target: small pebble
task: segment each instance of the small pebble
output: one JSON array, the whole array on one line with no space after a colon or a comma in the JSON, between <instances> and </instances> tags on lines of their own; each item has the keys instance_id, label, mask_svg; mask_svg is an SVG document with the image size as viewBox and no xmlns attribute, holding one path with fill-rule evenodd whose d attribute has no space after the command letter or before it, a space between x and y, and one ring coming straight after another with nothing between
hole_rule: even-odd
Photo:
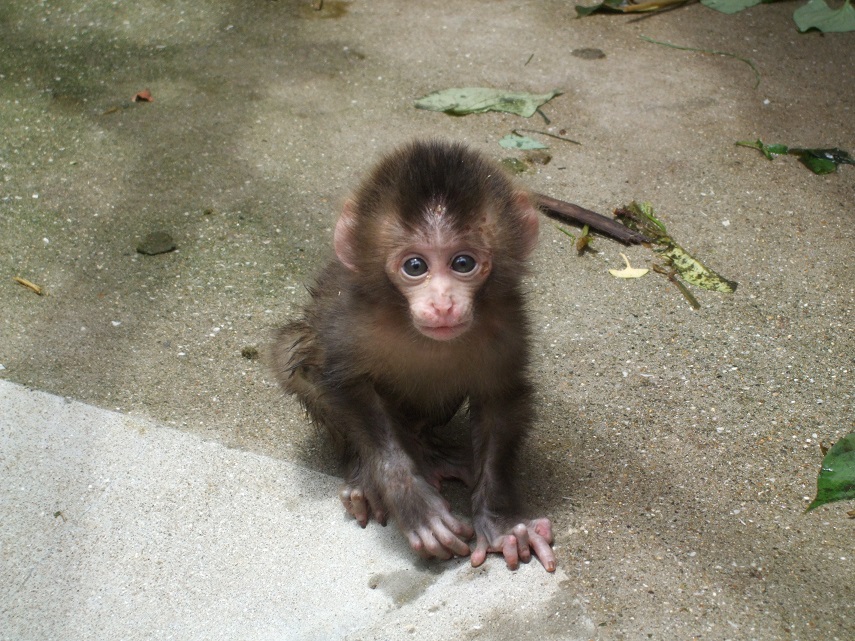
<instances>
[{"instance_id":1,"label":"small pebble","mask_svg":"<svg viewBox=\"0 0 855 641\"><path fill-rule=\"evenodd\" d=\"M136 248L137 252L147 255L154 255L171 252L176 249L176 245L171 235L163 231L149 233Z\"/></svg>"},{"instance_id":2,"label":"small pebble","mask_svg":"<svg viewBox=\"0 0 855 641\"><path fill-rule=\"evenodd\" d=\"M581 48L570 51L572 56L588 60L601 59L606 57L606 54L601 49L595 48Z\"/></svg>"}]
</instances>

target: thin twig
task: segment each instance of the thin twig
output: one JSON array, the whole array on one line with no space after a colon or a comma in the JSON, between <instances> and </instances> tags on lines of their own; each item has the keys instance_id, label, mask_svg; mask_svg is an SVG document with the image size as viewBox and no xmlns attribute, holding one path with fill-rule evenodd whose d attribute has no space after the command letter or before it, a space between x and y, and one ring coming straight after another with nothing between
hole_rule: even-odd
<instances>
[{"instance_id":1,"label":"thin twig","mask_svg":"<svg viewBox=\"0 0 855 641\"><path fill-rule=\"evenodd\" d=\"M31 290L40 296L44 294L43 288L21 277L16 276L12 279L19 284Z\"/></svg>"},{"instance_id":2,"label":"thin twig","mask_svg":"<svg viewBox=\"0 0 855 641\"><path fill-rule=\"evenodd\" d=\"M692 308L696 310L700 309L701 305L696 298L680 280L676 277L676 271L672 270L668 270L654 263L652 267L655 272L665 276L669 281L675 285L686 299Z\"/></svg>"},{"instance_id":3,"label":"thin twig","mask_svg":"<svg viewBox=\"0 0 855 641\"><path fill-rule=\"evenodd\" d=\"M620 10L625 13L651 12L656 11L686 3L689 0L651 0L651 1L622 7Z\"/></svg>"},{"instance_id":4,"label":"thin twig","mask_svg":"<svg viewBox=\"0 0 855 641\"><path fill-rule=\"evenodd\" d=\"M512 129L512 133L519 136L521 135L519 132L535 133L553 138L574 144L580 145L583 144L575 140L567 138L554 134L538 130L529 129L521 128L516 129Z\"/></svg>"},{"instance_id":5,"label":"thin twig","mask_svg":"<svg viewBox=\"0 0 855 641\"><path fill-rule=\"evenodd\" d=\"M651 38L642 35L638 38L648 42L680 50L704 53L729 57L733 58L748 64L754 73L755 77L755 83L753 88L758 89L761 80L761 76L759 71L751 60L732 53L718 50L710 50L698 48L677 45L670 43L655 40Z\"/></svg>"}]
</instances>

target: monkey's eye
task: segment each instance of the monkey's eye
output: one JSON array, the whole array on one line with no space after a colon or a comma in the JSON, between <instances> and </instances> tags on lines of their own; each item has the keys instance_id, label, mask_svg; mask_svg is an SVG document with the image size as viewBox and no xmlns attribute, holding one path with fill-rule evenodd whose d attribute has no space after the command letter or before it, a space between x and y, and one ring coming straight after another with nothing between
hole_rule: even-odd
<instances>
[{"instance_id":1,"label":"monkey's eye","mask_svg":"<svg viewBox=\"0 0 855 641\"><path fill-rule=\"evenodd\" d=\"M451 267L453 271L464 274L472 271L476 265L476 260L471 256L464 254L453 257L451 264Z\"/></svg>"},{"instance_id":2,"label":"monkey's eye","mask_svg":"<svg viewBox=\"0 0 855 641\"><path fill-rule=\"evenodd\" d=\"M405 274L412 277L417 277L423 275L428 271L428 266L426 261L419 257L411 257L405 261L402 267Z\"/></svg>"}]
</instances>

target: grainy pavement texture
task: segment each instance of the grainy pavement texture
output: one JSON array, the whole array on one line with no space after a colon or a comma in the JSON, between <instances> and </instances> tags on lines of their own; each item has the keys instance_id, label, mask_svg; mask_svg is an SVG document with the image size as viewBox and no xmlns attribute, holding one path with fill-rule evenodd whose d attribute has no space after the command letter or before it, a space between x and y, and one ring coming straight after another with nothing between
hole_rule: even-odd
<instances>
[{"instance_id":1,"label":"grainy pavement texture","mask_svg":"<svg viewBox=\"0 0 855 641\"><path fill-rule=\"evenodd\" d=\"M842 502L805 514L825 445L853 430L855 166L817 177L790 156L770 160L734 142L755 139L798 146L855 148L855 34L798 34L791 18L796 3L760 5L730 17L696 4L654 16L599 15L577 21L572 3L554 1L372 2L72 0L1 3L0 22L0 639L665 639L850 640L855 638L855 525ZM562 135L582 145L533 134L550 145L551 163L533 166L517 180L537 191L607 214L633 200L651 202L675 240L739 287L730 295L692 288L702 307L696 311L664 276L616 280L607 269L650 263L652 251L597 237L594 252L578 257L569 237L545 220L526 286L533 324L537 419L521 463L531 511L554 520L559 569L551 576L534 562L510 573L497 557L475 571L465 561L418 563L394 527L359 527L345 517L336 497L339 473L327 443L292 400L283 398L261 358L271 328L298 314L315 271L331 256L332 224L349 191L381 153L417 136L464 141L497 160L524 154L500 148L498 140L518 127ZM530 119L498 113L457 117L414 109L413 100L439 89L463 85L563 93ZM171 234L177 250L152 257L135 250L155 230ZM760 77L742 60L655 45L639 37L750 58ZM45 288L41 297L12 279L17 276ZM154 101L131 101L143 89Z\"/></svg>"}]
</instances>

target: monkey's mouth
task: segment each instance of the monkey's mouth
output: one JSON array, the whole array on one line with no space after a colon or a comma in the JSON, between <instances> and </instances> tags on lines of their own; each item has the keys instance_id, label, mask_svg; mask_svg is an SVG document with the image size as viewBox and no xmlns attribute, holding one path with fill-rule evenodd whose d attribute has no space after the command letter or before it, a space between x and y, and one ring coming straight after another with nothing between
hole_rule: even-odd
<instances>
[{"instance_id":1,"label":"monkey's mouth","mask_svg":"<svg viewBox=\"0 0 855 641\"><path fill-rule=\"evenodd\" d=\"M443 341L447 341L457 337L466 332L470 324L465 322L455 325L449 325L432 327L428 326L418 326L418 330L425 336L434 340Z\"/></svg>"}]
</instances>

